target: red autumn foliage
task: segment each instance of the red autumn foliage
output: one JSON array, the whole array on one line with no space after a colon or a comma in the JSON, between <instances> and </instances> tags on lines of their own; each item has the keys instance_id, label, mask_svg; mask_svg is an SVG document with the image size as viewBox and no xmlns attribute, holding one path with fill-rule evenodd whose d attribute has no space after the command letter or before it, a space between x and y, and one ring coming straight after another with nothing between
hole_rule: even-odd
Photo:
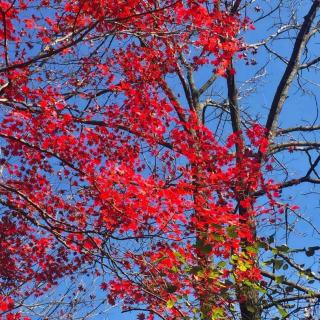
<instances>
[{"instance_id":1,"label":"red autumn foliage","mask_svg":"<svg viewBox=\"0 0 320 320\"><path fill-rule=\"evenodd\" d=\"M255 265L256 249L252 227L255 216L268 214L268 208L257 207L253 194L258 190L267 190L271 201L277 189L263 179L259 158L268 147L264 129L256 124L245 133L233 133L225 143L218 142L213 132L200 121L197 112L198 97L188 96L189 89L184 87L185 96L181 98L179 91L189 70L199 70L205 66L218 75L224 76L232 58L243 46L237 36L241 29L251 25L247 18L215 8L215 1L153 1L21 0L16 2L0 1L1 24L0 37L1 148L0 283L2 290L0 309L4 319L20 319L20 315L8 313L14 306L14 300L43 294L60 279L73 273L81 267L107 258L112 275L112 280L101 280L101 289L107 292L110 304L122 298L124 311L137 304L150 311L149 320L157 313L168 319L178 319L200 311L202 296L212 296L209 313L222 309L226 312L235 299L227 293L240 281L258 282L262 277ZM145 319L144 314L139 314L138 319ZM133 238L136 244L127 245Z\"/></svg>"}]
</instances>

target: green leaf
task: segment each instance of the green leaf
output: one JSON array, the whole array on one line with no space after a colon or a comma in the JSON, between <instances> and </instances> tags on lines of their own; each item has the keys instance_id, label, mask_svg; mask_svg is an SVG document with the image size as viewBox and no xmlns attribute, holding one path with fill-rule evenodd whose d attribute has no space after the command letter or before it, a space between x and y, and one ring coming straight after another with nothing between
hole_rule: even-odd
<instances>
[{"instance_id":1,"label":"green leaf","mask_svg":"<svg viewBox=\"0 0 320 320\"><path fill-rule=\"evenodd\" d=\"M315 296L316 293L312 290L308 290L308 295L312 296L311 297Z\"/></svg>"},{"instance_id":2,"label":"green leaf","mask_svg":"<svg viewBox=\"0 0 320 320\"><path fill-rule=\"evenodd\" d=\"M238 237L237 229L236 226L231 226L227 227L226 231L228 236L234 239Z\"/></svg>"},{"instance_id":3,"label":"green leaf","mask_svg":"<svg viewBox=\"0 0 320 320\"><path fill-rule=\"evenodd\" d=\"M200 249L201 252L207 254L209 254L212 250L212 245L207 244L201 248Z\"/></svg>"},{"instance_id":4,"label":"green leaf","mask_svg":"<svg viewBox=\"0 0 320 320\"><path fill-rule=\"evenodd\" d=\"M212 315L211 320L214 320L221 319L221 317L224 317L225 313L224 314L224 309L222 308L215 308L212 313Z\"/></svg>"},{"instance_id":5,"label":"green leaf","mask_svg":"<svg viewBox=\"0 0 320 320\"><path fill-rule=\"evenodd\" d=\"M258 252L258 248L253 246L248 246L244 248L249 252L253 253L257 253Z\"/></svg>"},{"instance_id":6,"label":"green leaf","mask_svg":"<svg viewBox=\"0 0 320 320\"><path fill-rule=\"evenodd\" d=\"M220 275L218 274L220 273L216 272L211 271L209 275L209 278L211 279L215 279Z\"/></svg>"},{"instance_id":7,"label":"green leaf","mask_svg":"<svg viewBox=\"0 0 320 320\"><path fill-rule=\"evenodd\" d=\"M288 264L284 264L282 268L283 270L287 270L288 268Z\"/></svg>"},{"instance_id":8,"label":"green leaf","mask_svg":"<svg viewBox=\"0 0 320 320\"><path fill-rule=\"evenodd\" d=\"M283 282L284 278L284 276L277 276L276 275L275 280L277 284L281 284Z\"/></svg>"},{"instance_id":9,"label":"green leaf","mask_svg":"<svg viewBox=\"0 0 320 320\"><path fill-rule=\"evenodd\" d=\"M246 264L241 261L238 263L238 268L242 271L244 272L248 270L248 268Z\"/></svg>"},{"instance_id":10,"label":"green leaf","mask_svg":"<svg viewBox=\"0 0 320 320\"><path fill-rule=\"evenodd\" d=\"M168 309L172 309L174 307L175 301L171 299L168 300L166 305Z\"/></svg>"},{"instance_id":11,"label":"green leaf","mask_svg":"<svg viewBox=\"0 0 320 320\"><path fill-rule=\"evenodd\" d=\"M200 269L202 270L197 271L196 275L199 277L202 277L204 274L204 270Z\"/></svg>"},{"instance_id":12,"label":"green leaf","mask_svg":"<svg viewBox=\"0 0 320 320\"><path fill-rule=\"evenodd\" d=\"M287 311L281 306L279 305L277 305L277 310L278 308L279 313L283 319L284 318L288 316L288 315Z\"/></svg>"},{"instance_id":13,"label":"green leaf","mask_svg":"<svg viewBox=\"0 0 320 320\"><path fill-rule=\"evenodd\" d=\"M289 247L288 246L284 244L285 245L277 246L276 248L278 251L286 253L289 251Z\"/></svg>"},{"instance_id":14,"label":"green leaf","mask_svg":"<svg viewBox=\"0 0 320 320\"><path fill-rule=\"evenodd\" d=\"M226 262L225 261L221 261L216 265L220 268L224 268L226 266Z\"/></svg>"},{"instance_id":15,"label":"green leaf","mask_svg":"<svg viewBox=\"0 0 320 320\"><path fill-rule=\"evenodd\" d=\"M274 236L275 235L272 235L267 238L267 242L270 244L274 243L274 239L275 241Z\"/></svg>"},{"instance_id":16,"label":"green leaf","mask_svg":"<svg viewBox=\"0 0 320 320\"><path fill-rule=\"evenodd\" d=\"M263 288L258 284L254 282L252 282L247 279L244 279L242 283L247 286L256 290L262 293L266 293L266 289Z\"/></svg>"},{"instance_id":17,"label":"green leaf","mask_svg":"<svg viewBox=\"0 0 320 320\"><path fill-rule=\"evenodd\" d=\"M174 265L171 269L174 273L178 273L179 271L179 269L175 266Z\"/></svg>"},{"instance_id":18,"label":"green leaf","mask_svg":"<svg viewBox=\"0 0 320 320\"><path fill-rule=\"evenodd\" d=\"M202 270L203 269L199 266L194 266L190 268L190 272L193 274L196 274Z\"/></svg>"},{"instance_id":19,"label":"green leaf","mask_svg":"<svg viewBox=\"0 0 320 320\"><path fill-rule=\"evenodd\" d=\"M266 266L270 266L269 265L273 264L274 260L272 259L270 260L268 260L262 263Z\"/></svg>"},{"instance_id":20,"label":"green leaf","mask_svg":"<svg viewBox=\"0 0 320 320\"><path fill-rule=\"evenodd\" d=\"M254 313L256 311L254 307L253 306L249 306L248 304L247 309L248 311L252 313Z\"/></svg>"},{"instance_id":21,"label":"green leaf","mask_svg":"<svg viewBox=\"0 0 320 320\"><path fill-rule=\"evenodd\" d=\"M237 255L233 254L230 259L230 263L233 264L237 262L239 258Z\"/></svg>"},{"instance_id":22,"label":"green leaf","mask_svg":"<svg viewBox=\"0 0 320 320\"><path fill-rule=\"evenodd\" d=\"M178 251L174 251L174 254L175 256L178 260L179 261L183 263L186 263L186 260L184 256L180 253Z\"/></svg>"},{"instance_id":23,"label":"green leaf","mask_svg":"<svg viewBox=\"0 0 320 320\"><path fill-rule=\"evenodd\" d=\"M275 270L277 270L281 269L282 265L283 265L284 261L280 259L274 259L274 266Z\"/></svg>"},{"instance_id":24,"label":"green leaf","mask_svg":"<svg viewBox=\"0 0 320 320\"><path fill-rule=\"evenodd\" d=\"M221 235L216 234L214 235L213 236L216 241L224 241L224 237Z\"/></svg>"},{"instance_id":25,"label":"green leaf","mask_svg":"<svg viewBox=\"0 0 320 320\"><path fill-rule=\"evenodd\" d=\"M178 289L177 286L173 285L168 285L167 288L167 292L172 293L173 293Z\"/></svg>"},{"instance_id":26,"label":"green leaf","mask_svg":"<svg viewBox=\"0 0 320 320\"><path fill-rule=\"evenodd\" d=\"M206 244L203 240L199 239L197 239L195 246L198 249L203 253L208 254L210 253L212 249L212 245L208 244Z\"/></svg>"},{"instance_id":27,"label":"green leaf","mask_svg":"<svg viewBox=\"0 0 320 320\"><path fill-rule=\"evenodd\" d=\"M195 245L196 248L200 248L204 245L204 241L198 238L197 239Z\"/></svg>"}]
</instances>

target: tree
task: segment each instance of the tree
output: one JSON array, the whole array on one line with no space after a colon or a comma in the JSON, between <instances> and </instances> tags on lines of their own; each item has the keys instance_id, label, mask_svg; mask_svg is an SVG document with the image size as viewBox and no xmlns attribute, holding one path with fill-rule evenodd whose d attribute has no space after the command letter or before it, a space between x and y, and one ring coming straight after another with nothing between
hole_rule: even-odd
<instances>
[{"instance_id":1,"label":"tree","mask_svg":"<svg viewBox=\"0 0 320 320\"><path fill-rule=\"evenodd\" d=\"M309 207L293 195L301 194L313 205L317 194L314 188L320 181L317 169L320 160L317 118L311 113L286 111L302 93L305 105L317 107L316 75L320 59L316 55L319 1L246 1L171 0L117 1L20 0L0 2L2 29L0 33L1 170L0 275L0 311L3 319L37 318L46 319L62 318L66 319L95 317L107 304L112 305L120 301L124 313L130 312L139 319L313 319L317 313L319 293L317 262L319 229L316 217L308 214ZM265 84L272 71L280 69L282 74L269 77L276 85ZM261 91L266 97L265 108L261 107ZM59 284L69 277L70 285ZM92 279L80 281L81 275Z\"/></svg>"}]
</instances>

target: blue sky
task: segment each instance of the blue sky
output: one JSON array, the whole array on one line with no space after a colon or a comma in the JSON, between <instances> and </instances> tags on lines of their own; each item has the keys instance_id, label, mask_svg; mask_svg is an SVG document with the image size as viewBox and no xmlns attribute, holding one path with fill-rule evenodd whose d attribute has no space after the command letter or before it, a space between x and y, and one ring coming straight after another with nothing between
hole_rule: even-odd
<instances>
[{"instance_id":1,"label":"blue sky","mask_svg":"<svg viewBox=\"0 0 320 320\"><path fill-rule=\"evenodd\" d=\"M242 108L254 118L264 123L274 93L286 65L274 57L262 47L258 49L258 54L251 57L257 60L257 65L246 65L244 61L236 61L236 77L240 88L249 90L254 84L246 81L254 76L259 69L261 75L257 81L257 88L250 95L242 97L240 103ZM300 123L312 123L316 118L316 123L318 123L314 97L307 94L302 95L301 90L297 90L297 83L294 83L281 115L280 122L281 127L291 126ZM317 190L311 186L306 184L283 192L283 199L301 206L301 212L304 217L309 217L314 221L318 220L320 206L318 196L310 193ZM279 163L285 163L293 177L304 174L308 168L305 156L285 153L278 158ZM244 36L247 42L252 44L259 42L267 35L273 32L269 25L277 20L273 16L255 24L256 30L247 32ZM296 238L291 238L291 244L298 247L319 244L319 237L313 233L312 228L305 223L298 231ZM127 320L136 318L136 313L131 313L122 314L117 306L110 308L106 305L107 313L95 316L95 320L115 320L120 319ZM96 291L98 299L104 298L104 293L99 289L100 279L88 279L84 276L78 276L76 280L78 285L79 279L89 286L92 292ZM283 39L273 44L273 49L287 57L292 49L292 40ZM214 90L215 98L220 99L219 95L225 98L225 79L221 78L215 83ZM197 83L201 84L210 76L212 69L207 67L201 69L196 76ZM309 1L303 1L297 12L297 18L301 19L305 12L302 8L308 9ZM320 93L314 85L306 84L305 89L313 90L315 97L319 98ZM283 230L277 230L277 244L283 244ZM55 291L58 296L69 284L62 281L61 286ZM319 53L319 44L315 41L309 49ZM261 231L266 235L270 235L275 227L272 226ZM312 72L308 76L311 81L317 81L317 74ZM216 122L208 122L208 127L215 129ZM301 254L298 258L301 263L305 262L305 255ZM260 13L248 12L248 16L259 16ZM282 173L276 171L274 176L281 179ZM267 7L269 2L263 2L263 6ZM293 214L289 219L296 219ZM314 151L311 156L315 157L316 153ZM280 166L275 165L276 169L280 169ZM285 13L282 18L286 20ZM272 28L276 31L276 25ZM298 137L294 134L292 138Z\"/></svg>"}]
</instances>

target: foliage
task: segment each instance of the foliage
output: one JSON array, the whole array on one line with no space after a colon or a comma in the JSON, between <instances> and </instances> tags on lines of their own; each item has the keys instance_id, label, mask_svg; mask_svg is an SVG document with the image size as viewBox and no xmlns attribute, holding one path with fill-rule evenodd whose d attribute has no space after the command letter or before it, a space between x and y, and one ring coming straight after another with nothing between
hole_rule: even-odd
<instances>
[{"instance_id":1,"label":"foliage","mask_svg":"<svg viewBox=\"0 0 320 320\"><path fill-rule=\"evenodd\" d=\"M250 19L243 13L241 1L225 2L201 0L175 1L170 0L122 1L21 0L12 2L0 1L2 28L0 35L1 170L0 259L0 309L3 319L23 319L22 314L36 318L37 307L25 307L54 288L61 288L60 280L69 277L75 282L78 274L86 274L99 282L99 291L111 306L121 301L122 312L137 311L137 319L225 319L233 317L259 319L263 303L257 304L259 298L269 294L264 277L270 278L280 285L287 281L282 274L273 275L267 266L279 271L291 262L287 254L291 248L275 245L265 237L257 236L257 225L260 221L275 225L286 211L297 211L297 207L279 200L282 185L269 178L274 166L274 128L278 129L277 118L282 106L273 102L265 127L254 121L241 120L239 108L234 66L236 58L247 61L250 49L241 36L248 29L254 29ZM206 108L211 105L231 115L229 129L220 134L206 120ZM215 81L227 82L227 104L214 104L210 97L210 89ZM75 317L74 309L66 309L62 303L57 308L62 318ZM270 304L285 319L289 313L281 303ZM273 254L263 264L258 255L264 250ZM307 182L318 162L313 162L303 182ZM313 246L305 252L310 258L318 248ZM320 4L316 0L311 8L315 12ZM73 298L71 305L81 301ZM308 32L308 22L306 18L304 24ZM79 286L77 292L86 290Z\"/></svg>"}]
</instances>

